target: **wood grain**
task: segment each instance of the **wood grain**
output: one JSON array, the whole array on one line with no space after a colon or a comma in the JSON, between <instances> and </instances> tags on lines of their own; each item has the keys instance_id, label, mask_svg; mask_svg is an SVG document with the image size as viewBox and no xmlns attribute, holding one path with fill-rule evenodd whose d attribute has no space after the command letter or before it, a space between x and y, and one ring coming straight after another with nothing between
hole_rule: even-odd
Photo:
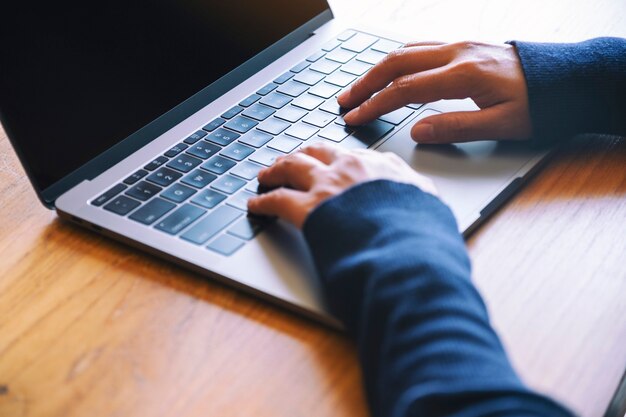
<instances>
[{"instance_id":1,"label":"wood grain","mask_svg":"<svg viewBox=\"0 0 626 417\"><path fill-rule=\"evenodd\" d=\"M340 334L127 247L62 222L39 204L4 134L0 131L0 370L0 416L356 416L367 415L355 353L350 343ZM527 383L559 398L584 417L601 416L626 366L626 220L626 140L617 138L584 137L567 144L538 176L469 240L475 280L486 300L494 323L518 371ZM386 24L421 39L538 39L563 41L608 34L626 36L626 5L619 1L574 2L504 1L367 1L334 0L337 15L362 15L363 20L384 18Z\"/></svg>"}]
</instances>

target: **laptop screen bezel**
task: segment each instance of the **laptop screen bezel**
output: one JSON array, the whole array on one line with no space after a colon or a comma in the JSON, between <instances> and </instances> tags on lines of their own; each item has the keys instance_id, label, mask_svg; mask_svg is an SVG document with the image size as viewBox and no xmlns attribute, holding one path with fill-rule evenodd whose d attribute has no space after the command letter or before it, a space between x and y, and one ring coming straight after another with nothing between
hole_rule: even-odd
<instances>
[{"instance_id":1,"label":"laptop screen bezel","mask_svg":"<svg viewBox=\"0 0 626 417\"><path fill-rule=\"evenodd\" d=\"M170 110L140 129L65 176L61 179L45 189L39 189L33 175L32 170L20 149L19 140L11 132L10 123L6 123L0 112L0 120L3 124L5 131L40 201L48 208L54 208L54 204L57 198L84 180L91 180L121 161L153 140L220 97L239 84L302 43L312 35L314 31L334 18L329 6L327 9L278 41Z\"/></svg>"}]
</instances>

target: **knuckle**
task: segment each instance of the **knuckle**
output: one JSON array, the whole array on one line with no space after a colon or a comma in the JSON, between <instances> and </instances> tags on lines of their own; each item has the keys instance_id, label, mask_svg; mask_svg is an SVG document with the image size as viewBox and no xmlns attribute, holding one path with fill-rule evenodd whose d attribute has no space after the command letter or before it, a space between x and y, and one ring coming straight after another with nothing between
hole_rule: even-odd
<instances>
[{"instance_id":1,"label":"knuckle","mask_svg":"<svg viewBox=\"0 0 626 417\"><path fill-rule=\"evenodd\" d=\"M475 41L469 40L464 40L466 41L461 41L454 44L456 50L457 49L467 51L475 49L479 46L480 46L480 43Z\"/></svg>"},{"instance_id":2,"label":"knuckle","mask_svg":"<svg viewBox=\"0 0 626 417\"><path fill-rule=\"evenodd\" d=\"M391 89L393 93L403 99L409 99L411 96L411 92L413 77L409 76L404 76L395 80L389 88Z\"/></svg>"},{"instance_id":3,"label":"knuckle","mask_svg":"<svg viewBox=\"0 0 626 417\"><path fill-rule=\"evenodd\" d=\"M275 190L266 195L269 201L273 203L278 203L283 202L288 199L289 193L288 195L287 189L283 188L279 188Z\"/></svg>"}]
</instances>

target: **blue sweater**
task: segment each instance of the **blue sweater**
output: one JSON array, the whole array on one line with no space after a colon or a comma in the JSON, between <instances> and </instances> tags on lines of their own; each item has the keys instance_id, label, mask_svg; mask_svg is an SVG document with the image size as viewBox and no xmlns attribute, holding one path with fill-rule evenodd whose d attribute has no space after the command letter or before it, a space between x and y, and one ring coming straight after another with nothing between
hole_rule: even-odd
<instances>
[{"instance_id":1,"label":"blue sweater","mask_svg":"<svg viewBox=\"0 0 626 417\"><path fill-rule=\"evenodd\" d=\"M483 301L471 282L470 261L452 213L439 199L413 186L386 181L374 181L353 187L341 195L325 202L311 213L304 225L304 232L333 311L344 323L349 335L357 344L369 404L373 416L403 417L408 416L571 416L570 412L553 401L525 387L513 370L498 338L490 325ZM528 84L531 116L537 140L559 139L581 132L626 133L626 40L604 38L578 44L557 45L514 42L520 54Z\"/></svg>"}]
</instances>

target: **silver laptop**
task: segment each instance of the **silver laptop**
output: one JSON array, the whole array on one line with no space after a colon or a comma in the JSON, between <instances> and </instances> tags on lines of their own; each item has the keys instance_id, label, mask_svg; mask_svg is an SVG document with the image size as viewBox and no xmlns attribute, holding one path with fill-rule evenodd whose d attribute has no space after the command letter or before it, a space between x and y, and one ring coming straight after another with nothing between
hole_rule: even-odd
<instances>
[{"instance_id":1,"label":"silver laptop","mask_svg":"<svg viewBox=\"0 0 626 417\"><path fill-rule=\"evenodd\" d=\"M223 2L185 0L144 5L137 2L110 2L78 7L47 3L3 6L3 63L0 72L0 111L3 125L43 204L56 210L62 218L168 259L203 274L325 322L338 324L329 313L309 254L299 231L282 222L246 216L246 201L257 192L256 173L279 157L317 140L351 148L370 148L397 153L417 170L433 179L458 219L461 232L467 234L515 191L547 155L521 144L502 144L491 141L442 146L416 146L410 137L410 127L421 118L440 112L477 109L470 100L411 104L362 127L344 126L336 99L337 94L407 39L352 22L337 22L325 0L279 1L234 0Z\"/></svg>"}]
</instances>

